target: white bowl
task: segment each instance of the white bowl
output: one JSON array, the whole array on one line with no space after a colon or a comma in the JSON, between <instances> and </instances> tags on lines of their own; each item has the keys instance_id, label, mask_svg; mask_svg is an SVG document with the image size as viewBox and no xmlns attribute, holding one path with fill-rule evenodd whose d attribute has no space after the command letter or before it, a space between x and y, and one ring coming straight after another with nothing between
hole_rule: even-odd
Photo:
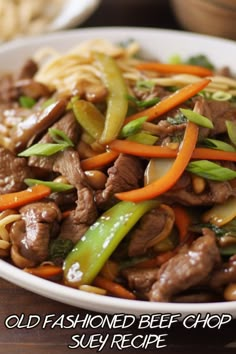
<instances>
[{"instance_id":1,"label":"white bowl","mask_svg":"<svg viewBox=\"0 0 236 354\"><path fill-rule=\"evenodd\" d=\"M43 46L51 46L60 51L64 52L70 49L81 41L94 38L102 38L118 43L123 42L129 38L137 40L143 49L143 53L149 56L158 58L163 61L168 59L172 54L178 54L184 57L201 53L206 54L216 65L220 67L228 65L236 72L236 65L235 61L236 53L236 42L200 35L175 31L156 29L134 28L116 28L93 28L59 32L48 35L35 38L23 39L5 44L0 47L0 62L1 70L12 70L19 66L38 49ZM202 303L201 304L195 303L188 304L184 303L164 303L128 300L93 294L74 289L39 278L25 272L9 264L3 260L0 260L0 276L9 281L36 293L61 302L82 308L105 313L122 313L138 315L147 314L180 314L181 317L191 314L221 314L226 313L236 317L236 302Z\"/></svg>"},{"instance_id":2,"label":"white bowl","mask_svg":"<svg viewBox=\"0 0 236 354\"><path fill-rule=\"evenodd\" d=\"M47 29L49 31L56 31L69 28L72 28L81 24L89 18L97 8L102 0L67 0L60 13L52 22Z\"/></svg>"}]
</instances>

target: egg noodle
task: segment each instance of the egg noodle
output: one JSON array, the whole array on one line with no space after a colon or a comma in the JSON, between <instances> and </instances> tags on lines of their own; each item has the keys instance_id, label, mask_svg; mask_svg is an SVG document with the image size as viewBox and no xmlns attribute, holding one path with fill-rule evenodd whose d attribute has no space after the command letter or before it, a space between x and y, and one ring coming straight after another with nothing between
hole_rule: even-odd
<instances>
[{"instance_id":1,"label":"egg noodle","mask_svg":"<svg viewBox=\"0 0 236 354\"><path fill-rule=\"evenodd\" d=\"M58 91L66 93L72 91L81 85L85 81L94 84L101 83L101 76L99 68L97 67L92 54L94 52L102 52L115 58L122 72L124 77L131 85L139 80L150 80L150 73L139 71L134 66L141 60L136 58L140 48L139 44L135 41L132 41L125 46L117 45L103 39L93 39L82 42L67 53L63 55L52 48L42 48L35 54L34 59L39 63L41 67L35 78L37 81L41 82ZM158 85L165 87L175 86L176 87L182 87L200 80L198 76L188 74L160 75L160 77L151 77L152 82ZM205 91L212 93L217 92L227 92L236 97L236 80L220 75L216 75L211 78L211 82L208 86Z\"/></svg>"},{"instance_id":2,"label":"egg noodle","mask_svg":"<svg viewBox=\"0 0 236 354\"><path fill-rule=\"evenodd\" d=\"M63 6L64 0L49 0L51 1L43 0L0 0L0 40L5 41L24 35L35 34L41 33L46 29L48 24L55 18Z\"/></svg>"}]
</instances>

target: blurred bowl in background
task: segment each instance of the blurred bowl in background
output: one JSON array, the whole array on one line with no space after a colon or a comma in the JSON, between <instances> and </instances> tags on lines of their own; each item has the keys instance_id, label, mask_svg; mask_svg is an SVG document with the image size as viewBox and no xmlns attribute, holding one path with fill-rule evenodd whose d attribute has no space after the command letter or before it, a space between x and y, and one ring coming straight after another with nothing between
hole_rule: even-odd
<instances>
[{"instance_id":1,"label":"blurred bowl in background","mask_svg":"<svg viewBox=\"0 0 236 354\"><path fill-rule=\"evenodd\" d=\"M173 12L181 26L185 29L190 31L195 32L216 36L232 39L236 39L236 30L235 26L236 22L236 0L171 0L171 1Z\"/></svg>"},{"instance_id":2,"label":"blurred bowl in background","mask_svg":"<svg viewBox=\"0 0 236 354\"><path fill-rule=\"evenodd\" d=\"M48 27L48 31L56 31L75 27L81 24L89 18L97 8L102 0L66 0L60 13L59 14Z\"/></svg>"}]
</instances>

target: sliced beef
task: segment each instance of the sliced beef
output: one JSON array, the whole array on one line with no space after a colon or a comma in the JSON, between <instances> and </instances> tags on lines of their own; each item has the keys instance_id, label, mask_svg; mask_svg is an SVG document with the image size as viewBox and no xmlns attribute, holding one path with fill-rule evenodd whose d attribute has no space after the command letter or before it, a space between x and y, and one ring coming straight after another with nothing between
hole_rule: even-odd
<instances>
[{"instance_id":1,"label":"sliced beef","mask_svg":"<svg viewBox=\"0 0 236 354\"><path fill-rule=\"evenodd\" d=\"M31 177L31 171L27 164L26 159L17 157L10 151L0 146L0 194L15 192L19 191L25 188L24 179Z\"/></svg>"},{"instance_id":2,"label":"sliced beef","mask_svg":"<svg viewBox=\"0 0 236 354\"><path fill-rule=\"evenodd\" d=\"M165 205L162 205L154 209L144 215L132 230L129 235L130 241L128 249L128 253L130 257L138 256L142 255L146 253L147 249L153 246L167 236L168 236L172 229L174 223L175 217L172 209Z\"/></svg>"},{"instance_id":3,"label":"sliced beef","mask_svg":"<svg viewBox=\"0 0 236 354\"><path fill-rule=\"evenodd\" d=\"M232 186L230 182L227 181L223 182L218 182L214 181L206 180L206 187L202 193L198 194L195 193L192 187L191 178L188 173L184 173L175 185L167 192L163 195L163 200L170 202L177 202L188 206L190 205L194 206L203 205L208 206L212 205L216 203L222 203L227 200L231 196L236 195L236 189Z\"/></svg>"},{"instance_id":4,"label":"sliced beef","mask_svg":"<svg viewBox=\"0 0 236 354\"><path fill-rule=\"evenodd\" d=\"M12 244L19 252L21 256L32 261L36 265L48 259L49 242L51 238L56 237L59 231L59 223L61 219L61 214L56 204L52 202L44 201L46 202L38 202L29 204L19 209L22 219L13 223L10 232L10 237Z\"/></svg>"},{"instance_id":5,"label":"sliced beef","mask_svg":"<svg viewBox=\"0 0 236 354\"><path fill-rule=\"evenodd\" d=\"M17 99L18 97L18 91L16 87L14 85L15 81L13 76L10 74L5 74L0 76L0 103L8 103L13 101Z\"/></svg>"},{"instance_id":6,"label":"sliced beef","mask_svg":"<svg viewBox=\"0 0 236 354\"><path fill-rule=\"evenodd\" d=\"M79 125L78 125L72 112L68 112L70 113L65 114L61 119L54 124L53 124L52 128L57 129L58 129L64 132L69 139L76 145L78 141L79 137ZM42 157L34 156L30 157L28 162L29 166L39 167L40 168L45 170L52 171L54 163L57 157L57 154L56 154L49 157ZM51 143L54 141L53 140L49 134L47 132L39 142L40 143Z\"/></svg>"},{"instance_id":7,"label":"sliced beef","mask_svg":"<svg viewBox=\"0 0 236 354\"><path fill-rule=\"evenodd\" d=\"M142 163L140 159L135 157L122 154L121 153L116 160L113 166L108 169L108 178L106 184L105 189L96 193L96 203L100 209L107 209L113 205L117 202L117 200L114 195L115 193L128 191L139 187L141 182L143 178L144 169Z\"/></svg>"},{"instance_id":8,"label":"sliced beef","mask_svg":"<svg viewBox=\"0 0 236 354\"><path fill-rule=\"evenodd\" d=\"M214 128L212 129L201 128L200 133L200 137L205 137L209 135L209 137L213 137L227 132L226 123L225 125L226 120L232 121L236 121L236 107L232 105L229 101L225 101L207 100L203 98L198 98L198 103L199 113L207 117L213 122Z\"/></svg>"},{"instance_id":9,"label":"sliced beef","mask_svg":"<svg viewBox=\"0 0 236 354\"><path fill-rule=\"evenodd\" d=\"M64 238L69 238L74 242L80 239L84 233L87 228L96 220L97 216L97 210L94 198L93 190L88 186L86 181L86 177L83 171L80 166L80 161L78 152L72 149L68 149L59 154L54 164L53 169L55 172L59 172L61 175L65 176L69 183L75 187L77 191L77 199L76 206L75 210L71 212L70 216L62 223L60 235L59 237ZM72 233L71 229L72 231L77 233Z\"/></svg>"},{"instance_id":10,"label":"sliced beef","mask_svg":"<svg viewBox=\"0 0 236 354\"><path fill-rule=\"evenodd\" d=\"M29 142L31 142L33 138L37 136L44 131L49 127L62 116L65 110L66 106L66 101L62 99L52 104L46 108L42 111L36 112L32 114L24 120L11 130L11 137L14 145L17 152L21 151L28 146Z\"/></svg>"},{"instance_id":11,"label":"sliced beef","mask_svg":"<svg viewBox=\"0 0 236 354\"><path fill-rule=\"evenodd\" d=\"M21 79L28 79L33 78L33 77L36 73L38 69L38 65L37 64L34 60L30 59L28 59L23 65L19 72L18 71L17 76L16 78L20 80Z\"/></svg>"},{"instance_id":12,"label":"sliced beef","mask_svg":"<svg viewBox=\"0 0 236 354\"><path fill-rule=\"evenodd\" d=\"M186 248L161 266L159 272L158 279L153 285L149 293L149 297L150 301L166 302L171 301L172 297L180 292L197 285L202 281L208 277L213 270L220 262L220 256L218 247L217 247L214 233L208 229L203 229L203 235L194 241L190 248Z\"/></svg>"},{"instance_id":13,"label":"sliced beef","mask_svg":"<svg viewBox=\"0 0 236 354\"><path fill-rule=\"evenodd\" d=\"M236 256L234 256L230 258L228 262L222 264L220 268L215 270L211 275L209 282L209 286L215 289L219 289L228 284L236 282Z\"/></svg>"},{"instance_id":14,"label":"sliced beef","mask_svg":"<svg viewBox=\"0 0 236 354\"><path fill-rule=\"evenodd\" d=\"M159 269L157 268L144 269L126 268L122 273L122 275L126 278L128 282L129 288L138 292L144 295L148 293L150 290L153 284L157 279L158 277L158 273Z\"/></svg>"},{"instance_id":15,"label":"sliced beef","mask_svg":"<svg viewBox=\"0 0 236 354\"><path fill-rule=\"evenodd\" d=\"M23 80L19 80L14 83L14 87L16 88L18 92L18 96L20 96L24 95L28 97L30 97L34 99L38 99L41 97L47 97L50 95L50 91L48 87L42 83L36 81L32 79L21 79Z\"/></svg>"}]
</instances>

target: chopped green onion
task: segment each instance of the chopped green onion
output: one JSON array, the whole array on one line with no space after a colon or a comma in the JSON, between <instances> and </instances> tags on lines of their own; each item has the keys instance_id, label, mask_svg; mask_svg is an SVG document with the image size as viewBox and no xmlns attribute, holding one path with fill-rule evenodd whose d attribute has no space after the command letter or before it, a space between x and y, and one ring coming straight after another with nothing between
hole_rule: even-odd
<instances>
[{"instance_id":1,"label":"chopped green onion","mask_svg":"<svg viewBox=\"0 0 236 354\"><path fill-rule=\"evenodd\" d=\"M143 144L148 145L153 145L157 142L159 138L156 136L152 135L149 133L143 132L139 132L139 133L132 135L127 138L127 140L132 141Z\"/></svg>"},{"instance_id":2,"label":"chopped green onion","mask_svg":"<svg viewBox=\"0 0 236 354\"><path fill-rule=\"evenodd\" d=\"M155 82L151 80L138 80L136 84L136 88L140 90L148 90L152 89L155 85Z\"/></svg>"},{"instance_id":3,"label":"chopped green onion","mask_svg":"<svg viewBox=\"0 0 236 354\"><path fill-rule=\"evenodd\" d=\"M73 96L68 103L66 108L68 109L66 110L69 110L73 108L74 103L78 101L79 100L79 96Z\"/></svg>"},{"instance_id":4,"label":"chopped green onion","mask_svg":"<svg viewBox=\"0 0 236 354\"><path fill-rule=\"evenodd\" d=\"M189 109L183 109L181 108L180 110L183 115L190 121L195 123L200 126L211 129L214 127L212 121L206 117L200 114Z\"/></svg>"},{"instance_id":5,"label":"chopped green onion","mask_svg":"<svg viewBox=\"0 0 236 354\"><path fill-rule=\"evenodd\" d=\"M121 138L125 138L138 132L142 129L143 122L144 123L147 119L146 115L145 117L141 117L134 120L128 123L124 126L123 127L121 131L120 136Z\"/></svg>"},{"instance_id":6,"label":"chopped green onion","mask_svg":"<svg viewBox=\"0 0 236 354\"><path fill-rule=\"evenodd\" d=\"M225 123L227 128L227 132L230 140L232 143L233 144L236 146L236 122L232 121L230 121L226 120Z\"/></svg>"},{"instance_id":7,"label":"chopped green onion","mask_svg":"<svg viewBox=\"0 0 236 354\"><path fill-rule=\"evenodd\" d=\"M166 119L168 123L172 125L176 125L183 124L187 122L187 120L183 114L181 113L179 114L178 114L173 117L167 117Z\"/></svg>"},{"instance_id":8,"label":"chopped green onion","mask_svg":"<svg viewBox=\"0 0 236 354\"><path fill-rule=\"evenodd\" d=\"M20 96L19 98L19 102L21 106L22 107L30 109L31 108L35 105L36 101L36 100L31 97L25 96Z\"/></svg>"},{"instance_id":9,"label":"chopped green onion","mask_svg":"<svg viewBox=\"0 0 236 354\"><path fill-rule=\"evenodd\" d=\"M74 245L72 241L69 239L59 239L59 238L50 242L49 249L49 256L50 260L52 260L56 262L58 261L60 262L66 258L66 257L72 249Z\"/></svg>"},{"instance_id":10,"label":"chopped green onion","mask_svg":"<svg viewBox=\"0 0 236 354\"><path fill-rule=\"evenodd\" d=\"M212 100L223 101L229 101L232 97L232 95L230 93L222 91L217 91L213 93L212 92L211 98Z\"/></svg>"},{"instance_id":11,"label":"chopped green onion","mask_svg":"<svg viewBox=\"0 0 236 354\"><path fill-rule=\"evenodd\" d=\"M191 162L188 165L186 170L192 173L207 179L215 181L225 181L230 180L236 178L236 171L221 166L217 164L207 160L201 160L197 161Z\"/></svg>"},{"instance_id":12,"label":"chopped green onion","mask_svg":"<svg viewBox=\"0 0 236 354\"><path fill-rule=\"evenodd\" d=\"M180 55L179 54L175 54L173 55L168 59L168 63L173 64L181 64L183 63Z\"/></svg>"},{"instance_id":13,"label":"chopped green onion","mask_svg":"<svg viewBox=\"0 0 236 354\"><path fill-rule=\"evenodd\" d=\"M69 146L67 145L69 144L54 144L50 143L42 144L44 143L39 143L34 145L33 145L27 149L18 154L18 156L22 157L39 156L50 156L60 151L62 151Z\"/></svg>"},{"instance_id":14,"label":"chopped green onion","mask_svg":"<svg viewBox=\"0 0 236 354\"><path fill-rule=\"evenodd\" d=\"M139 100L133 96L129 95L127 95L128 100L129 100L134 103L137 107L142 108L147 108L154 105L160 101L160 98L156 97L153 98L148 100Z\"/></svg>"},{"instance_id":15,"label":"chopped green onion","mask_svg":"<svg viewBox=\"0 0 236 354\"><path fill-rule=\"evenodd\" d=\"M202 141L203 145L204 145L213 149L225 151L236 152L236 149L231 145L225 142L219 140L207 138Z\"/></svg>"},{"instance_id":16,"label":"chopped green onion","mask_svg":"<svg viewBox=\"0 0 236 354\"><path fill-rule=\"evenodd\" d=\"M74 145L70 138L61 130L53 128L49 128L48 130L49 134L54 141L59 144L66 144L69 148L69 146L73 147Z\"/></svg>"},{"instance_id":17,"label":"chopped green onion","mask_svg":"<svg viewBox=\"0 0 236 354\"><path fill-rule=\"evenodd\" d=\"M42 103L41 108L42 109L44 109L48 107L52 104L55 103L56 99L55 101L55 98L50 98L48 99Z\"/></svg>"},{"instance_id":18,"label":"chopped green onion","mask_svg":"<svg viewBox=\"0 0 236 354\"><path fill-rule=\"evenodd\" d=\"M205 55L200 54L198 55L192 56L188 58L185 62L187 64L201 66L207 68L211 70L214 70L214 66Z\"/></svg>"},{"instance_id":19,"label":"chopped green onion","mask_svg":"<svg viewBox=\"0 0 236 354\"><path fill-rule=\"evenodd\" d=\"M25 184L29 186L30 187L36 185L44 185L50 188L52 192L61 192L70 190L74 188L72 185L63 183L48 181L46 181L35 179L28 178L24 180Z\"/></svg>"}]
</instances>

